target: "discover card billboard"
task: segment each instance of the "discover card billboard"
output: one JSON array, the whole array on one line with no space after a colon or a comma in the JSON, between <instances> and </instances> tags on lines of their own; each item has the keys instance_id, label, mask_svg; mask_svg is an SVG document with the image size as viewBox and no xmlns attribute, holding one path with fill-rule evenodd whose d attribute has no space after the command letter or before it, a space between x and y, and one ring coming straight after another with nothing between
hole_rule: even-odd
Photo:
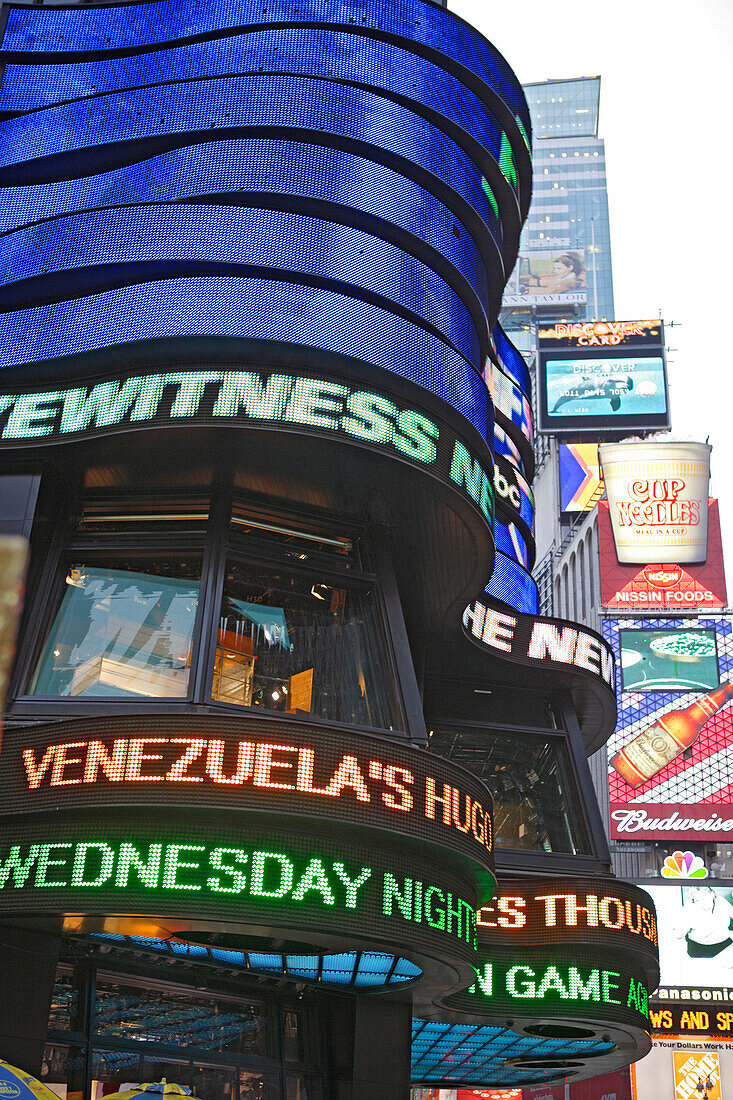
<instances>
[{"instance_id":1,"label":"discover card billboard","mask_svg":"<svg viewBox=\"0 0 733 1100\"><path fill-rule=\"evenodd\" d=\"M618 719L616 729L608 743L611 834L614 839L684 841L733 839L733 705L733 617L712 615L703 617L605 620L602 629L616 656Z\"/></svg>"},{"instance_id":2,"label":"discover card billboard","mask_svg":"<svg viewBox=\"0 0 733 1100\"><path fill-rule=\"evenodd\" d=\"M558 323L552 327L540 329L538 346L539 430L550 434L616 433L637 429L646 430L669 427L669 416L662 321L596 322Z\"/></svg>"}]
</instances>

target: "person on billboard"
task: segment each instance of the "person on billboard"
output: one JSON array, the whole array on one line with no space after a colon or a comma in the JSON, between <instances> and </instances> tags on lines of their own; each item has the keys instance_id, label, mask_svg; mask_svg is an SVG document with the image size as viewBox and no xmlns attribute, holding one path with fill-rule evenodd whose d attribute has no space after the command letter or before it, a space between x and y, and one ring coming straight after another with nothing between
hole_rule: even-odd
<instances>
[{"instance_id":1,"label":"person on billboard","mask_svg":"<svg viewBox=\"0 0 733 1100\"><path fill-rule=\"evenodd\" d=\"M531 288L538 287L536 293L551 294L559 294L568 293L585 288L585 271L582 257L580 253L575 251L570 251L555 257L553 264L553 272L545 275L529 274L522 276L522 281L526 283L526 291L530 294L534 292Z\"/></svg>"},{"instance_id":2,"label":"person on billboard","mask_svg":"<svg viewBox=\"0 0 733 1100\"><path fill-rule=\"evenodd\" d=\"M733 927L733 905L710 886L683 887L683 904L681 912L682 922L675 930L678 937L684 936L688 957L693 959L714 958L733 945L731 934Z\"/></svg>"}]
</instances>

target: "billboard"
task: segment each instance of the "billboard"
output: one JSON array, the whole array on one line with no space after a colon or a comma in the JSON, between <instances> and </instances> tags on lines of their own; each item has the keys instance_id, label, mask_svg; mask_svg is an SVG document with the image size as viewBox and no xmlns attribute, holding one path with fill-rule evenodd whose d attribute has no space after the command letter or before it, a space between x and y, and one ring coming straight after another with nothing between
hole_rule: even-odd
<instances>
[{"instance_id":1,"label":"billboard","mask_svg":"<svg viewBox=\"0 0 733 1100\"><path fill-rule=\"evenodd\" d=\"M675 1051L673 1055L675 1078L675 1100L691 1100L695 1097L705 1096L705 1100L721 1100L720 1071L719 1055L714 1052L684 1051Z\"/></svg>"},{"instance_id":2,"label":"billboard","mask_svg":"<svg viewBox=\"0 0 733 1100\"><path fill-rule=\"evenodd\" d=\"M731 672L733 668L733 619L724 615L687 618L672 618L605 620L602 630L616 657L618 723L608 744L611 832L613 839L638 840L721 840L733 833L733 720Z\"/></svg>"},{"instance_id":3,"label":"billboard","mask_svg":"<svg viewBox=\"0 0 733 1100\"><path fill-rule=\"evenodd\" d=\"M613 433L669 427L669 416L662 321L594 322L560 323L539 330L538 351L538 385L539 430L550 434Z\"/></svg>"},{"instance_id":4,"label":"billboard","mask_svg":"<svg viewBox=\"0 0 733 1100\"><path fill-rule=\"evenodd\" d=\"M591 510L600 497L603 487L597 443L578 443L568 444L560 443L559 448L560 503L562 513L577 513Z\"/></svg>"},{"instance_id":5,"label":"billboard","mask_svg":"<svg viewBox=\"0 0 733 1100\"><path fill-rule=\"evenodd\" d=\"M733 919L733 888L704 884L652 885L642 887L653 899L656 907L660 962L660 992L697 987L701 990L726 990L733 987L733 941L729 927Z\"/></svg>"},{"instance_id":6,"label":"billboard","mask_svg":"<svg viewBox=\"0 0 733 1100\"><path fill-rule=\"evenodd\" d=\"M711 447L705 443L653 442L633 442L600 445L599 454L606 490L617 557L620 563L697 563L705 560L707 555L707 511Z\"/></svg>"},{"instance_id":7,"label":"billboard","mask_svg":"<svg viewBox=\"0 0 733 1100\"><path fill-rule=\"evenodd\" d=\"M533 308L546 306L586 304L587 298L586 258L583 250L542 249L521 253L504 291L502 303L504 308Z\"/></svg>"},{"instance_id":8,"label":"billboard","mask_svg":"<svg viewBox=\"0 0 733 1100\"><path fill-rule=\"evenodd\" d=\"M613 538L608 501L598 502L598 527L601 601L604 607L631 610L646 608L661 611L689 608L713 609L726 607L727 595L718 503L717 499L709 499L707 505L708 519L707 560L699 564L681 563L625 564L619 563Z\"/></svg>"}]
</instances>

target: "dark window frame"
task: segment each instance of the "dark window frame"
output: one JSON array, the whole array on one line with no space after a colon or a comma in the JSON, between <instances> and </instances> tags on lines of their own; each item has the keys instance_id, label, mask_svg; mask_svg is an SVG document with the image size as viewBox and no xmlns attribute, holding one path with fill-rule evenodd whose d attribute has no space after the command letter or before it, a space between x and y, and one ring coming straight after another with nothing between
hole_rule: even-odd
<instances>
[{"instance_id":1,"label":"dark window frame","mask_svg":"<svg viewBox=\"0 0 733 1100\"><path fill-rule=\"evenodd\" d=\"M231 486L211 488L207 528L186 533L182 520L159 520L134 522L128 531L86 530L79 534L84 498L70 495L67 506L60 509L55 529L44 554L32 566L16 663L9 695L8 714L18 718L48 716L53 718L115 713L217 713L323 725L418 740L426 740L413 671L405 687L406 632L388 553L366 532L334 523L333 517L324 517L320 526L325 539L342 529L352 545L357 542L378 570L359 568L356 552L349 559L308 546L306 561L292 560L296 544L239 531L232 521L235 503ZM381 634L380 647L393 695L394 729L347 723L314 715L298 715L216 701L211 698L218 623L227 559L231 554L244 561L333 580L343 587L372 588L374 614ZM153 698L45 696L29 694L30 686L59 608L68 562L75 556L110 558L114 553L144 557L156 554L195 553L202 557L199 598L192 639L191 669L186 696ZM253 525L265 514L298 537L298 517L282 517L275 507L268 513L261 503L253 504ZM130 497L118 492L109 494L109 513L131 514ZM201 492L177 495L179 513L189 500L201 501ZM319 531L318 518L308 516L303 525L306 532ZM97 506L106 494L88 494Z\"/></svg>"}]
</instances>

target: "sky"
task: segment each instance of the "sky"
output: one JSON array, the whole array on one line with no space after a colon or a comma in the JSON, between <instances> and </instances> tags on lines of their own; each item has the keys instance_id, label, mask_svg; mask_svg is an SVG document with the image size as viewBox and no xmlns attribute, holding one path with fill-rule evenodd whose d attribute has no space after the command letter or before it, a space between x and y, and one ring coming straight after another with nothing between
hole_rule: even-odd
<instances>
[{"instance_id":1,"label":"sky","mask_svg":"<svg viewBox=\"0 0 733 1100\"><path fill-rule=\"evenodd\" d=\"M613 4L596 0L526 0L498 3L494 0L449 0L450 9L471 23L501 51L522 82L601 75L599 136L605 140L616 320L665 319L673 435L678 438L709 441L713 448L711 460L711 494L720 498L723 541L731 591L733 587L733 340L727 326L733 319L733 139L728 134L733 125L733 0L618 0Z\"/></svg>"}]
</instances>

